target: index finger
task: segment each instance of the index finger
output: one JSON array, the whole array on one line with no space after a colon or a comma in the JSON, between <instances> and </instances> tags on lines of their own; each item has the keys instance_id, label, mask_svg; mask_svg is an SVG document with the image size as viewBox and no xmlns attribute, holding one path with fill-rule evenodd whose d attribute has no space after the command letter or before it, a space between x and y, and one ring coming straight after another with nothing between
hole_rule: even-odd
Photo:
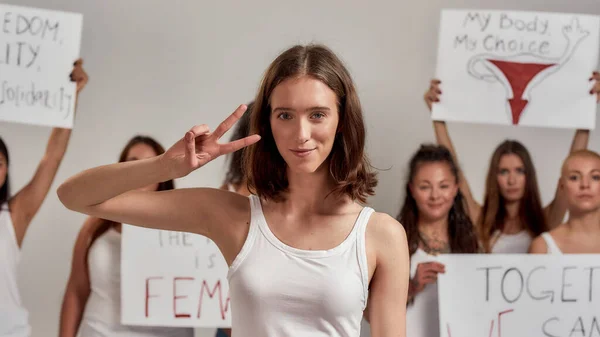
<instances>
[{"instance_id":1,"label":"index finger","mask_svg":"<svg viewBox=\"0 0 600 337\"><path fill-rule=\"evenodd\" d=\"M243 148L251 145L259 141L261 138L259 135L255 134L235 141L220 145L220 154L224 155L229 153L234 152Z\"/></svg>"},{"instance_id":2,"label":"index finger","mask_svg":"<svg viewBox=\"0 0 600 337\"><path fill-rule=\"evenodd\" d=\"M445 268L446 267L442 264L438 262L433 262L433 261L431 262L427 262L426 265L427 268L430 268L437 271L438 270L444 270Z\"/></svg>"},{"instance_id":3,"label":"index finger","mask_svg":"<svg viewBox=\"0 0 600 337\"><path fill-rule=\"evenodd\" d=\"M217 139L221 138L242 116L247 109L246 105L242 104L228 117L221 123L219 125L215 130L213 134L217 137Z\"/></svg>"}]
</instances>

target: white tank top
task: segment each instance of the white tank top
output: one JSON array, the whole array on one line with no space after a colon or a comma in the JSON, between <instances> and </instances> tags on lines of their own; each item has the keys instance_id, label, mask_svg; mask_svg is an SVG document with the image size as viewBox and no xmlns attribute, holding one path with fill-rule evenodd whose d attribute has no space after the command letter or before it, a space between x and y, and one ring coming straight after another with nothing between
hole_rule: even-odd
<instances>
[{"instance_id":1,"label":"white tank top","mask_svg":"<svg viewBox=\"0 0 600 337\"><path fill-rule=\"evenodd\" d=\"M563 254L562 252L554 240L549 232L545 232L541 234L541 235L545 242L547 247L547 254L554 254L556 255Z\"/></svg>"},{"instance_id":2,"label":"white tank top","mask_svg":"<svg viewBox=\"0 0 600 337\"><path fill-rule=\"evenodd\" d=\"M28 313L22 305L17 280L17 269L20 259L20 250L17 242L16 235L7 203L0 205L0 337L25 337L30 335L31 331L28 321Z\"/></svg>"},{"instance_id":3,"label":"white tank top","mask_svg":"<svg viewBox=\"0 0 600 337\"><path fill-rule=\"evenodd\" d=\"M332 249L316 251L298 249L287 245L279 240L271 231L263 215L260 199L256 196L250 195L251 218L248 236L240 252L231 265L228 276L232 309L232 329L234 336L255 337L276 337L291 336L314 337L359 337L363 311L366 307L368 295L368 273L365 243L365 234L367 223L374 209L366 207L361 211L351 232L341 244Z\"/></svg>"},{"instance_id":4,"label":"white tank top","mask_svg":"<svg viewBox=\"0 0 600 337\"><path fill-rule=\"evenodd\" d=\"M121 234L112 227L95 240L88 252L88 267L91 291L85 309L79 331L79 337L171 337L193 337L193 329L187 328L143 327L121 325L120 320L121 314L120 310L121 252Z\"/></svg>"},{"instance_id":5,"label":"white tank top","mask_svg":"<svg viewBox=\"0 0 600 337\"><path fill-rule=\"evenodd\" d=\"M493 238L498 237L493 246L491 253L496 254L527 254L532 241L532 238L528 231L523 230L515 234L507 234L496 231L492 237Z\"/></svg>"},{"instance_id":6,"label":"white tank top","mask_svg":"<svg viewBox=\"0 0 600 337\"><path fill-rule=\"evenodd\" d=\"M439 323L438 302L438 294L437 283L433 283L425 286L423 290L415 296L413 303L407 305L406 324L406 337L440 337ZM418 264L433 261L438 262L438 257L427 253L421 249L419 247L411 257L410 262L410 277L414 278Z\"/></svg>"}]
</instances>

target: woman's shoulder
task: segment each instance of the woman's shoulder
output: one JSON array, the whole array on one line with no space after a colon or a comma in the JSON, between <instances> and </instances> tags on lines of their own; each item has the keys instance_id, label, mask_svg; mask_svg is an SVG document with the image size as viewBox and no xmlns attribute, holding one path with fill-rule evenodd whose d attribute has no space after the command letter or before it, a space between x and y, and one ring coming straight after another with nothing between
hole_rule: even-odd
<instances>
[{"instance_id":1,"label":"woman's shoulder","mask_svg":"<svg viewBox=\"0 0 600 337\"><path fill-rule=\"evenodd\" d=\"M394 218L386 213L374 211L369 220L367 229L368 235L372 236L377 241L382 243L392 241L401 244L407 242L405 228Z\"/></svg>"},{"instance_id":2,"label":"woman's shoulder","mask_svg":"<svg viewBox=\"0 0 600 337\"><path fill-rule=\"evenodd\" d=\"M530 246L529 253L548 253L548 240L554 241L554 243L562 241L565 236L567 232L566 224L561 224L555 228L550 231L545 232L534 238Z\"/></svg>"}]
</instances>

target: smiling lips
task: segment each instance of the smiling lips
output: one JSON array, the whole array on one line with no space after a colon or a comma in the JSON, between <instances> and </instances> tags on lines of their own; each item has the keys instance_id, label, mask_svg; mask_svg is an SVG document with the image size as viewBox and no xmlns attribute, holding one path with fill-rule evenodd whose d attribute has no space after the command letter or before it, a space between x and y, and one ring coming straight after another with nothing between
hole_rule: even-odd
<instances>
[{"instance_id":1,"label":"smiling lips","mask_svg":"<svg viewBox=\"0 0 600 337\"><path fill-rule=\"evenodd\" d=\"M294 149L290 151L296 155L296 156L301 157L305 157L312 153L315 149Z\"/></svg>"}]
</instances>

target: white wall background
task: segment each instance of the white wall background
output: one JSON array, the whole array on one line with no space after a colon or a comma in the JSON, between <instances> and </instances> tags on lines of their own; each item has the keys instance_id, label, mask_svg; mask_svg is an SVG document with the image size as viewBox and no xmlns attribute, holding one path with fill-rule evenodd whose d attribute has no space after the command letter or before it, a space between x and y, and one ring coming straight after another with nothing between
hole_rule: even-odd
<instances>
[{"instance_id":1,"label":"white wall background","mask_svg":"<svg viewBox=\"0 0 600 337\"><path fill-rule=\"evenodd\" d=\"M153 135L167 147L178 138L193 124L206 123L214 127L239 104L251 100L265 68L277 54L295 43L325 42L345 60L357 84L368 127L368 152L375 166L382 169L377 194L370 202L377 210L396 215L402 198L406 162L419 143L434 140L430 119L421 98L434 72L439 11L445 7L535 10L600 14L600 3L596 0L521 0L335 1L331 0L277 1L263 0L243 1L122 0L7 0L12 4L84 13L82 53L91 81L81 97L75 130L66 156L51 192L31 226L24 243L20 282L24 303L29 308L35 337L56 335L60 306L69 270L73 244L84 217L63 208L55 194L56 187L68 177L86 168L116 161L119 151L134 133ZM544 201L548 203L555 188L561 162L568 150L573 134L572 130L563 130L451 124L450 129L464 169L476 196L481 199L488 160L495 146L505 138L515 138L527 145L534 158ZM49 128L0 123L0 133L12 152L11 174L14 191L24 185L31 176L44 150ZM177 186L218 186L222 178L223 163L221 159L179 181ZM590 148L600 150L600 135L592 133ZM201 336L210 336L209 331L200 331Z\"/></svg>"}]
</instances>

